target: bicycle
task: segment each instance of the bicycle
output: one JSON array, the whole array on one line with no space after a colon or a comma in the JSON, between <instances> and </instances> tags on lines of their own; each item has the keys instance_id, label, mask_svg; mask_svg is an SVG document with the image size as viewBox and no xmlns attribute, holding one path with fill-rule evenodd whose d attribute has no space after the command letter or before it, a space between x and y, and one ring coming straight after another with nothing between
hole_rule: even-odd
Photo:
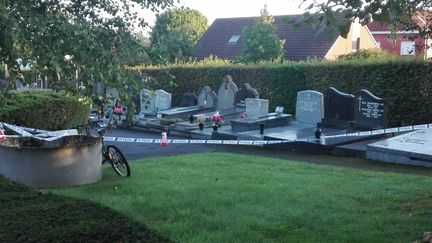
<instances>
[{"instance_id":1,"label":"bicycle","mask_svg":"<svg viewBox=\"0 0 432 243\"><path fill-rule=\"evenodd\" d=\"M111 119L110 119L107 126L101 125L104 122L101 120L88 121L88 123L83 125L77 125L76 128L84 127L85 131L88 136L98 137L102 139L102 164L109 162L116 173L120 176L125 177L129 177L131 173L129 165L125 157L121 151L114 145L110 145L106 146L103 139L103 136L106 130L111 131Z\"/></svg>"}]
</instances>

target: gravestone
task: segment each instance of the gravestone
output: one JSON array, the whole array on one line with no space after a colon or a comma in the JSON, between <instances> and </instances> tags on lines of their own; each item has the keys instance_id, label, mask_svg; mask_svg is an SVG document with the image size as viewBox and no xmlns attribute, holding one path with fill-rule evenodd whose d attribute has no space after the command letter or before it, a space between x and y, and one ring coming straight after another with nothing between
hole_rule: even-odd
<instances>
[{"instance_id":1,"label":"gravestone","mask_svg":"<svg viewBox=\"0 0 432 243\"><path fill-rule=\"evenodd\" d=\"M150 113L154 113L155 111L155 92L147 89L142 89L140 92L140 113L148 114Z\"/></svg>"},{"instance_id":2,"label":"gravestone","mask_svg":"<svg viewBox=\"0 0 432 243\"><path fill-rule=\"evenodd\" d=\"M357 129L364 130L379 129L387 127L387 106L385 100L382 99L375 96L367 90L363 89L356 93L355 108L356 108L355 117L355 126Z\"/></svg>"},{"instance_id":3,"label":"gravestone","mask_svg":"<svg viewBox=\"0 0 432 243\"><path fill-rule=\"evenodd\" d=\"M164 110L169 109L171 108L172 96L172 94L160 89L154 92L155 94L155 107L156 111Z\"/></svg>"},{"instance_id":4,"label":"gravestone","mask_svg":"<svg viewBox=\"0 0 432 243\"><path fill-rule=\"evenodd\" d=\"M297 122L316 125L318 123L323 119L324 115L324 95L318 91L308 90L304 90L306 91L301 91L297 93L296 110L296 118Z\"/></svg>"},{"instance_id":5,"label":"gravestone","mask_svg":"<svg viewBox=\"0 0 432 243\"><path fill-rule=\"evenodd\" d=\"M187 92L181 98L180 103L180 107L186 107L193 106L197 105L197 100L198 100L197 96L193 93Z\"/></svg>"},{"instance_id":6,"label":"gravestone","mask_svg":"<svg viewBox=\"0 0 432 243\"><path fill-rule=\"evenodd\" d=\"M319 125L321 127L326 127L340 129L349 129L352 125L355 118L355 97L350 94L343 93L339 91L333 87L329 87L326 92L324 99L324 117Z\"/></svg>"},{"instance_id":7,"label":"gravestone","mask_svg":"<svg viewBox=\"0 0 432 243\"><path fill-rule=\"evenodd\" d=\"M110 99L114 99L119 97L119 91L118 93L117 89L109 87L106 90L106 97Z\"/></svg>"},{"instance_id":8,"label":"gravestone","mask_svg":"<svg viewBox=\"0 0 432 243\"><path fill-rule=\"evenodd\" d=\"M236 93L235 98L235 102L236 106L245 107L245 99L247 98L258 99L259 97L259 95L256 89L252 88L249 83L244 83Z\"/></svg>"},{"instance_id":9,"label":"gravestone","mask_svg":"<svg viewBox=\"0 0 432 243\"><path fill-rule=\"evenodd\" d=\"M369 159L392 163L413 165L427 167L432 167L432 128L427 128L408 133L371 144L367 145L366 156Z\"/></svg>"},{"instance_id":10,"label":"gravestone","mask_svg":"<svg viewBox=\"0 0 432 243\"><path fill-rule=\"evenodd\" d=\"M217 96L215 92L208 86L204 86L200 93L198 97L198 106L203 107L213 107L217 105Z\"/></svg>"},{"instance_id":11,"label":"gravestone","mask_svg":"<svg viewBox=\"0 0 432 243\"><path fill-rule=\"evenodd\" d=\"M251 119L255 119L263 117L265 117L268 115L269 107L269 101L264 99L258 99L246 98L245 103L246 107L246 111L247 117Z\"/></svg>"},{"instance_id":12,"label":"gravestone","mask_svg":"<svg viewBox=\"0 0 432 243\"><path fill-rule=\"evenodd\" d=\"M228 74L224 79L223 83L220 86L218 92L218 110L222 112L223 113L229 112L233 112L235 109L235 96L238 90L237 86L235 84L232 80L232 79Z\"/></svg>"}]
</instances>

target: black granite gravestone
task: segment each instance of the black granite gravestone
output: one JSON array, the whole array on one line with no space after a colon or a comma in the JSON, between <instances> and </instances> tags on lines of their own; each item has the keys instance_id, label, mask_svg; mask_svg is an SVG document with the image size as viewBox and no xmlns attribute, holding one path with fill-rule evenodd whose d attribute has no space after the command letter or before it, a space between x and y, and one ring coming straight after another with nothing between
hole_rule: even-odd
<instances>
[{"instance_id":1,"label":"black granite gravestone","mask_svg":"<svg viewBox=\"0 0 432 243\"><path fill-rule=\"evenodd\" d=\"M256 89L252 88L250 84L248 83L244 83L236 93L235 96L235 105L238 106L245 107L245 99L247 98L258 99L259 97L259 95Z\"/></svg>"},{"instance_id":2,"label":"black granite gravestone","mask_svg":"<svg viewBox=\"0 0 432 243\"><path fill-rule=\"evenodd\" d=\"M325 93L324 104L324 117L319 125L320 127L324 127L342 129L350 129L354 120L355 116L355 97L350 94L343 93L339 91L333 87L329 87Z\"/></svg>"},{"instance_id":3,"label":"black granite gravestone","mask_svg":"<svg viewBox=\"0 0 432 243\"><path fill-rule=\"evenodd\" d=\"M382 99L375 96L367 90L363 89L356 93L355 98L355 120L354 124L356 129L363 130L379 129L387 127L387 108L386 101Z\"/></svg>"},{"instance_id":4,"label":"black granite gravestone","mask_svg":"<svg viewBox=\"0 0 432 243\"><path fill-rule=\"evenodd\" d=\"M193 93L187 92L181 97L180 104L181 107L186 107L193 106L197 105L198 100L197 96Z\"/></svg>"}]
</instances>

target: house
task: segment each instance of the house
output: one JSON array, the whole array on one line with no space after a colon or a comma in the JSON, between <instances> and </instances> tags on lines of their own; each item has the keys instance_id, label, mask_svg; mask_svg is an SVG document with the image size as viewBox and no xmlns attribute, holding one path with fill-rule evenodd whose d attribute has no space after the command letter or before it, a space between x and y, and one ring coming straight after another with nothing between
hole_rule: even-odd
<instances>
[{"instance_id":1,"label":"house","mask_svg":"<svg viewBox=\"0 0 432 243\"><path fill-rule=\"evenodd\" d=\"M388 26L382 24L378 22L373 22L367 25L367 26L375 39L380 49L385 50L391 53L401 56L422 56L426 58L432 58L432 48L429 48L426 52L426 45L431 45L430 40L425 39L420 37L419 31L407 31L402 28L398 28L394 40L391 39L391 32Z\"/></svg>"},{"instance_id":2,"label":"house","mask_svg":"<svg viewBox=\"0 0 432 243\"><path fill-rule=\"evenodd\" d=\"M314 29L309 26L304 24L294 29L292 25L288 24L288 19L296 21L301 19L303 15L286 15L282 16L274 16L274 24L276 28L276 34L279 39L285 39L284 52L284 59L295 61L306 60L310 58L326 59L332 60L343 54L348 54L361 49L377 49L378 47L367 27L361 25L357 23L353 23L351 30L346 38L341 37L335 29L320 30ZM252 26L258 17L242 17L240 18L224 18L216 19L197 43L195 50L196 58L200 60L212 55L222 59L235 60L241 55L243 49L242 34L242 30L247 26Z\"/></svg>"}]
</instances>

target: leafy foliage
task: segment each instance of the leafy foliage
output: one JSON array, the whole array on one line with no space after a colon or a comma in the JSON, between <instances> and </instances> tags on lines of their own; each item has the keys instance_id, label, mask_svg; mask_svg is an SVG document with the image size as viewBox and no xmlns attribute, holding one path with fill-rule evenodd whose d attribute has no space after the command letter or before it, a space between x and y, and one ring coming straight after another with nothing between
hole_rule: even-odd
<instances>
[{"instance_id":1,"label":"leafy foliage","mask_svg":"<svg viewBox=\"0 0 432 243\"><path fill-rule=\"evenodd\" d=\"M281 59L283 55L283 46L286 40L279 40L275 34L274 19L268 12L266 5L261 11L261 15L259 19L255 21L254 25L250 28L246 26L243 30L243 35L244 49L242 54L239 58L241 62L249 63L250 62L256 63L260 61L264 61L277 60Z\"/></svg>"},{"instance_id":2,"label":"leafy foliage","mask_svg":"<svg viewBox=\"0 0 432 243\"><path fill-rule=\"evenodd\" d=\"M88 98L81 98L70 94L66 92L58 92L35 90L29 91L17 91L9 92L6 97L3 97L2 104L3 104L0 108L0 120L8 123L40 129L53 130L67 129L73 127L77 124L83 124L88 118L90 112L91 102Z\"/></svg>"},{"instance_id":3,"label":"leafy foliage","mask_svg":"<svg viewBox=\"0 0 432 243\"><path fill-rule=\"evenodd\" d=\"M87 88L77 91L91 93L93 82L102 81L108 85L122 90L126 83L133 81L125 71L124 65L142 63L130 57L137 57L145 59L145 51L132 33L135 25L145 25L144 19L138 16L140 10L149 8L155 11L172 5L173 0L127 0L123 1L109 0L104 1L82 0L72 0L68 1L52 0L48 1L40 0L8 0L0 2L0 63L5 63L11 70L11 81L16 76L22 66L30 65L33 74L25 77L31 79L38 75L47 80L51 88L76 90L79 85Z\"/></svg>"},{"instance_id":4,"label":"leafy foliage","mask_svg":"<svg viewBox=\"0 0 432 243\"><path fill-rule=\"evenodd\" d=\"M152 56L155 63L171 63L177 60L184 60L193 56L193 47L206 30L208 25L208 22L205 16L198 11L187 8L174 8L156 16L156 21L151 33L150 39Z\"/></svg>"},{"instance_id":5,"label":"leafy foliage","mask_svg":"<svg viewBox=\"0 0 432 243\"><path fill-rule=\"evenodd\" d=\"M429 38L432 33L432 15L429 13L432 6L432 1L418 0L387 0L389 1L373 0L364 1L358 0L333 0L325 1L303 0L302 4L308 12L304 14L305 20L318 19L321 27L330 26L338 26L342 33L348 33L350 27L349 24L354 18L358 17L362 24L367 24L374 20L380 22L389 26L394 35L398 27L407 30L418 30L421 37Z\"/></svg>"},{"instance_id":6,"label":"leafy foliage","mask_svg":"<svg viewBox=\"0 0 432 243\"><path fill-rule=\"evenodd\" d=\"M12 182L0 176L0 202L2 206L0 210L1 219L0 224L0 241L5 242L170 242L170 240L159 235L145 226L111 209L89 201L50 194L43 194L18 183Z\"/></svg>"}]
</instances>

